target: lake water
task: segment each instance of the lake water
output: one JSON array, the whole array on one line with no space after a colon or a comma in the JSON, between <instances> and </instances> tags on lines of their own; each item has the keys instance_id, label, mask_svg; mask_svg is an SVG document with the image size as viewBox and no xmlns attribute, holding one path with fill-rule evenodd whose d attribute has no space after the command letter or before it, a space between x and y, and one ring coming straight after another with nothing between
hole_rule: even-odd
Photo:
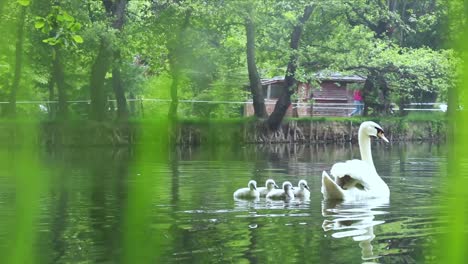
<instances>
[{"instance_id":1,"label":"lake water","mask_svg":"<svg viewBox=\"0 0 468 264\"><path fill-rule=\"evenodd\" d=\"M433 247L437 242L437 235L445 230L440 210L440 183L446 176L446 162L447 148L443 145L425 143L373 144L373 157L378 172L391 188L390 202L374 200L356 203L324 203L320 191L322 170L329 170L334 162L359 157L358 146L352 144L214 146L193 148L179 148L168 154L148 147L142 152L133 149L97 148L67 148L39 150L0 149L1 166L0 175L0 258L11 262L24 258L27 263L283 263L441 263L434 258ZM260 186L270 177L280 185L285 179L296 185L300 179L306 179L311 189L310 201L268 202L263 199L256 202L234 201L232 194L237 188L245 187L250 179L256 179Z\"/></svg>"}]
</instances>

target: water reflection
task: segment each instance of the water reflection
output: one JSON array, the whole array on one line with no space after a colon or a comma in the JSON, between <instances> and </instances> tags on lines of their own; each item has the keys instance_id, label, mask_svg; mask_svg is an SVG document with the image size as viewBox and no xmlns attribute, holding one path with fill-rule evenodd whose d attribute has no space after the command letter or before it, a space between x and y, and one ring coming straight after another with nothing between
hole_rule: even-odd
<instances>
[{"instance_id":1,"label":"water reflection","mask_svg":"<svg viewBox=\"0 0 468 264\"><path fill-rule=\"evenodd\" d=\"M391 205L386 201L370 200L363 203L322 203L320 174L338 160L347 160L359 156L359 150L355 145L343 144L321 145L276 145L199 148L176 148L174 152L163 156L153 149L142 154L133 149L93 148L54 149L47 152L25 154L28 159L39 158L38 166L31 167L31 173L24 174L25 186L39 187L31 183L32 179L50 182L39 189L42 197L33 201L41 204L35 228L37 237L34 249L39 254L37 263L148 263L149 258L155 263L342 263L377 262L388 263L428 263L432 256L428 249L435 243L434 235L443 231L437 208L440 179L447 176L442 169L446 161L444 146L417 143L376 147L374 161L379 172L392 191ZM11 176L25 168L17 150L0 149L0 155L5 165L0 167L0 254L9 251L17 203L16 183ZM263 197L258 201L233 200L233 191L244 186L251 178L262 184L270 178L279 183L290 181L296 187L299 180L306 179L310 188L310 200L268 201Z\"/></svg>"},{"instance_id":2,"label":"water reflection","mask_svg":"<svg viewBox=\"0 0 468 264\"><path fill-rule=\"evenodd\" d=\"M265 198L261 198L253 200L239 199L234 198L235 203L234 204L234 211L246 211L250 210L269 209L282 209L289 208L304 209L308 209L310 204L310 200L306 199L300 199L300 198L284 200L274 200Z\"/></svg>"},{"instance_id":3,"label":"water reflection","mask_svg":"<svg viewBox=\"0 0 468 264\"><path fill-rule=\"evenodd\" d=\"M379 253L373 251L372 241L375 239L374 226L383 224L385 221L375 219L377 215L387 214L385 210L389 205L389 199L370 199L365 201L351 202L323 201L322 204L322 215L326 218L323 222L322 227L325 232L333 232L331 236L336 239L340 239L352 237L353 240L356 241L361 249L361 258L365 261L371 261L380 258Z\"/></svg>"},{"instance_id":4,"label":"water reflection","mask_svg":"<svg viewBox=\"0 0 468 264\"><path fill-rule=\"evenodd\" d=\"M241 208L244 207L246 208L251 207L255 207L255 203L256 205L260 200L260 198L258 197L250 199L243 199L234 197L234 199L236 206Z\"/></svg>"}]
</instances>

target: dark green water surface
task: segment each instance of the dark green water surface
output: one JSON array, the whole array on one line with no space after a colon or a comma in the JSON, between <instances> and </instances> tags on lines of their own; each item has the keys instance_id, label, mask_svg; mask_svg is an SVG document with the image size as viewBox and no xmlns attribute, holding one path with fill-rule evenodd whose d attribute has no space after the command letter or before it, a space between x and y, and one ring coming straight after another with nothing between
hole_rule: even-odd
<instances>
[{"instance_id":1,"label":"dark green water surface","mask_svg":"<svg viewBox=\"0 0 468 264\"><path fill-rule=\"evenodd\" d=\"M390 202L374 200L352 203L324 203L320 191L322 170L328 170L335 162L360 157L357 145L320 145L216 146L192 148L178 148L170 153L161 154L159 150L146 150L144 155L137 155L135 150L123 148L68 148L41 150L0 149L1 166L0 171L0 263L30 261L37 263L373 263L417 263L436 262L432 248L444 227L440 218L441 182L446 176L446 146L427 143L373 145L374 161L378 172L391 188ZM306 179L311 189L311 201L268 202L263 199L256 202L234 201L232 194L237 188L246 187L249 180L254 179L262 186L267 178L273 178L279 185L287 179L295 185L301 179Z\"/></svg>"}]
</instances>

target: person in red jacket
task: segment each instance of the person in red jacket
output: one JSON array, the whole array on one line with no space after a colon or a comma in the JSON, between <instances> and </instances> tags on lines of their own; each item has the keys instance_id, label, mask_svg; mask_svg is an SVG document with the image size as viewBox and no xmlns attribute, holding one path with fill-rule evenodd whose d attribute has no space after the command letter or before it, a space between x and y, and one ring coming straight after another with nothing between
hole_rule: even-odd
<instances>
[{"instance_id":1,"label":"person in red jacket","mask_svg":"<svg viewBox=\"0 0 468 264\"><path fill-rule=\"evenodd\" d=\"M363 107L361 90L359 89L355 89L357 90L354 90L353 96L355 108L349 115L350 116L352 116L358 114L362 114Z\"/></svg>"}]
</instances>

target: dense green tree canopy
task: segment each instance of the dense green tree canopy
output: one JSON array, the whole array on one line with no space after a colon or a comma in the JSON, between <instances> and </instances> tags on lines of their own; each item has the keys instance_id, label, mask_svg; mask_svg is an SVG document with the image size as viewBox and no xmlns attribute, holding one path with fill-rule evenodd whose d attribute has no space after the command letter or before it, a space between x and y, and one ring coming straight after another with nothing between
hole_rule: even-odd
<instances>
[{"instance_id":1,"label":"dense green tree canopy","mask_svg":"<svg viewBox=\"0 0 468 264\"><path fill-rule=\"evenodd\" d=\"M0 8L4 40L0 44L0 101L7 102L33 100L49 101L46 111L39 111L38 105L22 105L15 111L54 118L62 111L70 111L68 118L88 116L111 119L119 115L117 109L139 115L145 112L155 116L166 116L171 110L174 117L235 117L241 114L243 104L211 103L205 101L220 101L243 102L251 96L246 86L249 82L246 51L246 19L255 24L255 61L260 78L284 76L291 56L298 55L297 69L294 75L295 80L313 82L317 72L341 72L367 76L370 87L367 98L369 114L385 113L388 109L376 109L375 105L396 103L447 101L447 92L455 85L459 62L457 53L450 49L451 32L458 28L449 22L449 6L440 0L339 1L314 3L314 11L305 23L297 51L290 47L291 35L309 1L266 0L262 1L149 0L129 1L106 0L94 1L10 0L2 2ZM91 100L91 110L86 103L73 102ZM156 102L142 101L150 98L160 100ZM57 108L52 101L60 100ZM8 104L1 104L6 109Z\"/></svg>"}]
</instances>

